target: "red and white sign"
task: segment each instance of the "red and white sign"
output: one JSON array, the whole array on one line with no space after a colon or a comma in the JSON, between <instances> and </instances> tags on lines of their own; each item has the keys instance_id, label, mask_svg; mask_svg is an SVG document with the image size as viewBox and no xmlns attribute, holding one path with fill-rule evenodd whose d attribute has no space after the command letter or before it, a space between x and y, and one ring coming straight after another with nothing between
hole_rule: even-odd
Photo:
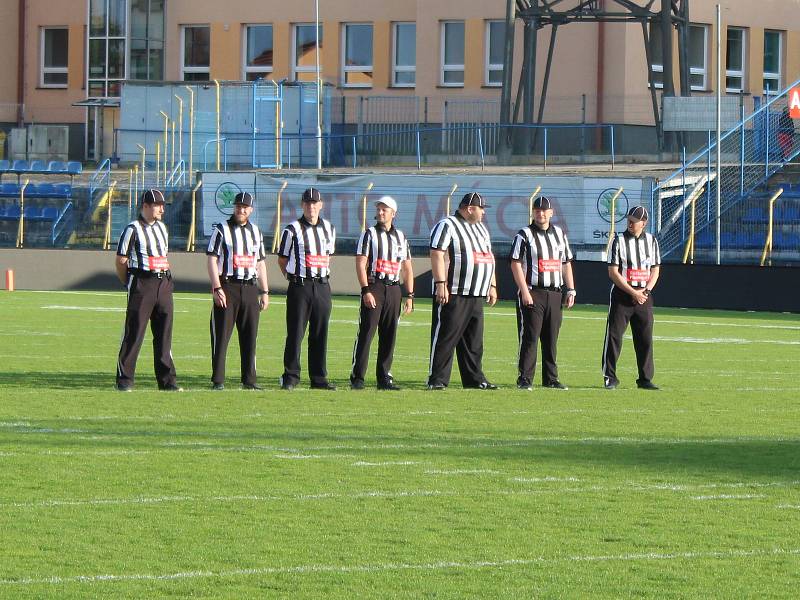
<instances>
[{"instance_id":1,"label":"red and white sign","mask_svg":"<svg viewBox=\"0 0 800 600\"><path fill-rule=\"evenodd\" d=\"M551 272L560 272L562 264L560 259L538 259L538 270L540 273Z\"/></svg>"},{"instance_id":2,"label":"red and white sign","mask_svg":"<svg viewBox=\"0 0 800 600\"><path fill-rule=\"evenodd\" d=\"M329 255L306 255L305 260L306 266L310 268L328 268L330 259Z\"/></svg>"},{"instance_id":3,"label":"red and white sign","mask_svg":"<svg viewBox=\"0 0 800 600\"><path fill-rule=\"evenodd\" d=\"M148 263L150 272L166 271L170 268L167 257L163 256L148 256Z\"/></svg>"},{"instance_id":4,"label":"red and white sign","mask_svg":"<svg viewBox=\"0 0 800 600\"><path fill-rule=\"evenodd\" d=\"M627 269L627 278L628 282L632 283L637 282L645 282L649 281L650 273L648 269Z\"/></svg>"},{"instance_id":5,"label":"red and white sign","mask_svg":"<svg viewBox=\"0 0 800 600\"><path fill-rule=\"evenodd\" d=\"M475 264L494 264L494 259L492 252L479 252L475 251L473 254L473 259Z\"/></svg>"},{"instance_id":6,"label":"red and white sign","mask_svg":"<svg viewBox=\"0 0 800 600\"><path fill-rule=\"evenodd\" d=\"M377 259L375 269L376 273L381 273L385 274L394 275L398 274L400 269L400 262L394 261L385 260Z\"/></svg>"},{"instance_id":7,"label":"red and white sign","mask_svg":"<svg viewBox=\"0 0 800 600\"><path fill-rule=\"evenodd\" d=\"M255 256L249 255L234 254L233 258L233 262L234 268L240 269L251 269L255 267Z\"/></svg>"},{"instance_id":8,"label":"red and white sign","mask_svg":"<svg viewBox=\"0 0 800 600\"><path fill-rule=\"evenodd\" d=\"M790 89L788 96L788 100L789 114L792 119L800 119L800 87Z\"/></svg>"}]
</instances>

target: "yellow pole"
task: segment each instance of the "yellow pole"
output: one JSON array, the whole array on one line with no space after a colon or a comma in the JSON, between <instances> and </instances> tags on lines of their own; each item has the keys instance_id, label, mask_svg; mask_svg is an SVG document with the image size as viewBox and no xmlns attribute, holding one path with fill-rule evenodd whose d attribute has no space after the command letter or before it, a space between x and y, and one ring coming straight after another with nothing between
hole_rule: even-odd
<instances>
[{"instance_id":1,"label":"yellow pole","mask_svg":"<svg viewBox=\"0 0 800 600\"><path fill-rule=\"evenodd\" d=\"M764 266L769 257L769 266L771 266L771 259L773 236L773 221L774 205L779 196L784 192L784 188L779 188L769 201L768 208L768 228L767 237L760 261L760 266Z\"/></svg>"},{"instance_id":2,"label":"yellow pole","mask_svg":"<svg viewBox=\"0 0 800 600\"><path fill-rule=\"evenodd\" d=\"M221 134L221 125L220 121L221 105L221 90L219 81L215 79L214 83L216 87L216 126L217 148L216 162L217 164L217 172L221 171L221 142L220 138Z\"/></svg>"},{"instance_id":3,"label":"yellow pole","mask_svg":"<svg viewBox=\"0 0 800 600\"><path fill-rule=\"evenodd\" d=\"M168 170L167 169L168 149L168 145L169 117L164 111L160 111L160 114L164 117L165 121L164 127L163 152L163 171L164 181L166 184Z\"/></svg>"},{"instance_id":4,"label":"yellow pole","mask_svg":"<svg viewBox=\"0 0 800 600\"><path fill-rule=\"evenodd\" d=\"M175 160L175 144L176 124L173 119L171 122L171 158L170 162L171 164L170 173L174 173L176 163Z\"/></svg>"},{"instance_id":5,"label":"yellow pole","mask_svg":"<svg viewBox=\"0 0 800 600\"><path fill-rule=\"evenodd\" d=\"M187 240L187 251L195 251L196 223L196 193L202 185L202 180L197 182L192 191L191 204L191 220L189 232Z\"/></svg>"},{"instance_id":6,"label":"yellow pole","mask_svg":"<svg viewBox=\"0 0 800 600\"><path fill-rule=\"evenodd\" d=\"M694 237L696 218L696 214L695 210L696 204L696 198L704 187L692 193L689 199L690 203L690 230L682 260L683 264L686 264L688 260L693 265L694 251Z\"/></svg>"},{"instance_id":7,"label":"yellow pole","mask_svg":"<svg viewBox=\"0 0 800 600\"><path fill-rule=\"evenodd\" d=\"M29 180L27 178L20 189L20 215L19 219L16 246L18 248L23 248L24 246L24 196L26 188L29 184Z\"/></svg>"},{"instance_id":8,"label":"yellow pole","mask_svg":"<svg viewBox=\"0 0 800 600\"><path fill-rule=\"evenodd\" d=\"M134 172L131 168L129 171L128 202L128 217L130 218L131 215L133 202L132 201L134 194L132 186L134 185ZM137 180L138 178L138 164L137 166Z\"/></svg>"},{"instance_id":9,"label":"yellow pole","mask_svg":"<svg viewBox=\"0 0 800 600\"><path fill-rule=\"evenodd\" d=\"M141 151L142 154L141 163L142 188L144 188L145 183L146 161L146 150L144 146L138 143L137 146Z\"/></svg>"},{"instance_id":10,"label":"yellow pole","mask_svg":"<svg viewBox=\"0 0 800 600\"><path fill-rule=\"evenodd\" d=\"M107 196L108 207L103 247L104 250L108 250L110 247L111 234L112 216L112 211L113 195L114 189L118 182L113 181L108 189Z\"/></svg>"},{"instance_id":11,"label":"yellow pole","mask_svg":"<svg viewBox=\"0 0 800 600\"><path fill-rule=\"evenodd\" d=\"M273 233L272 254L277 251L281 229L281 221L282 193L288 185L288 181L284 181L277 195L276 206L275 228Z\"/></svg>"},{"instance_id":12,"label":"yellow pole","mask_svg":"<svg viewBox=\"0 0 800 600\"><path fill-rule=\"evenodd\" d=\"M362 232L366 230L367 226L367 196L370 191L373 187L373 182L370 182L367 187L362 197Z\"/></svg>"},{"instance_id":13,"label":"yellow pole","mask_svg":"<svg viewBox=\"0 0 800 600\"><path fill-rule=\"evenodd\" d=\"M160 184L160 141L156 141L156 180L155 184L157 188Z\"/></svg>"},{"instance_id":14,"label":"yellow pole","mask_svg":"<svg viewBox=\"0 0 800 600\"><path fill-rule=\"evenodd\" d=\"M189 121L189 173L190 177L194 177L193 168L193 141L194 119L194 90L189 86L184 86L190 94Z\"/></svg>"},{"instance_id":15,"label":"yellow pole","mask_svg":"<svg viewBox=\"0 0 800 600\"><path fill-rule=\"evenodd\" d=\"M178 162L183 161L182 148L183 126L183 98L174 93L174 96L177 100L179 104L179 113L178 124L179 128L178 137Z\"/></svg>"},{"instance_id":16,"label":"yellow pole","mask_svg":"<svg viewBox=\"0 0 800 600\"><path fill-rule=\"evenodd\" d=\"M529 223L533 223L533 202L535 198L541 190L541 186L538 186L530 196L528 201L529 207Z\"/></svg>"},{"instance_id":17,"label":"yellow pole","mask_svg":"<svg viewBox=\"0 0 800 600\"><path fill-rule=\"evenodd\" d=\"M129 209L129 215L132 216L132 208L139 196L139 167L137 163L134 168L134 187L133 194L134 202Z\"/></svg>"},{"instance_id":18,"label":"yellow pole","mask_svg":"<svg viewBox=\"0 0 800 600\"><path fill-rule=\"evenodd\" d=\"M623 192L623 187L620 187L615 193L612 197L611 201L610 212L610 226L609 237L606 248L606 255L610 252L611 245L614 237L615 232L616 212L616 202L618 198Z\"/></svg>"},{"instance_id":19,"label":"yellow pole","mask_svg":"<svg viewBox=\"0 0 800 600\"><path fill-rule=\"evenodd\" d=\"M457 190L458 186L457 184L454 184L451 189L447 197L446 206L446 212L445 216L450 216L451 199L456 190Z\"/></svg>"}]
</instances>

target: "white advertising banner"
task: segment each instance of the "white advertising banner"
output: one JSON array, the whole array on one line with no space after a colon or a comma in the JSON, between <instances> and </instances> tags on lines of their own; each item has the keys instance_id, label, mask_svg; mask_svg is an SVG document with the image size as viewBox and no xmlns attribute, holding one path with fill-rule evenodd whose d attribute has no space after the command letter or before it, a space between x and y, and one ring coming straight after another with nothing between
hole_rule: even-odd
<instances>
[{"instance_id":1,"label":"white advertising banner","mask_svg":"<svg viewBox=\"0 0 800 600\"><path fill-rule=\"evenodd\" d=\"M577 176L533 176L469 174L457 175L377 174L317 177L312 175L285 177L248 173L211 173L203 175L202 231L208 236L214 223L228 218L232 212L233 199L240 190L254 193L256 203L252 218L268 238L301 214L300 199L303 189L314 186L322 192L325 203L322 215L334 223L340 239L355 239L362 230L363 211L362 198L367 195L367 225L374 222L374 202L384 194L394 197L399 207L395 223L414 242L426 241L433 225L447 213L448 198L453 186L458 186L450 199L450 212L455 211L462 196L468 192L477 191L485 197L490 207L486 212L485 222L496 244L509 243L517 231L528 224L529 196L541 185L541 195L549 196L555 207L554 222L564 228L573 245L602 245L606 243L610 224L610 198L619 187L625 188L616 205L617 222L623 220L629 206L645 202L642 195L644 188L642 178L588 178ZM280 219L276 225L277 193L285 182L289 182L282 194Z\"/></svg>"}]
</instances>

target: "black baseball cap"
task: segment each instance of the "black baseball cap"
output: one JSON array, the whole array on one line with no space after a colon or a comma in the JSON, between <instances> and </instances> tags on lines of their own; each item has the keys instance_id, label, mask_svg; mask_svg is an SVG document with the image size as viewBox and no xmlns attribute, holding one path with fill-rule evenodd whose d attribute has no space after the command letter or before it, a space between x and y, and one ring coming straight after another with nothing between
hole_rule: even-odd
<instances>
[{"instance_id":1,"label":"black baseball cap","mask_svg":"<svg viewBox=\"0 0 800 600\"><path fill-rule=\"evenodd\" d=\"M148 189L142 193L141 198L142 204L165 204L164 194L160 190L154 189Z\"/></svg>"},{"instance_id":2,"label":"black baseball cap","mask_svg":"<svg viewBox=\"0 0 800 600\"><path fill-rule=\"evenodd\" d=\"M321 202L322 198L321 194L317 188L310 187L303 192L302 197L302 202L314 203Z\"/></svg>"},{"instance_id":3,"label":"black baseball cap","mask_svg":"<svg viewBox=\"0 0 800 600\"><path fill-rule=\"evenodd\" d=\"M463 196L460 205L465 207L470 206L476 206L484 209L489 208L482 196L476 192L469 192Z\"/></svg>"},{"instance_id":4,"label":"black baseball cap","mask_svg":"<svg viewBox=\"0 0 800 600\"><path fill-rule=\"evenodd\" d=\"M533 209L538 209L549 210L553 208L552 204L549 198L543 196L539 196L534 200L533 205Z\"/></svg>"},{"instance_id":5,"label":"black baseball cap","mask_svg":"<svg viewBox=\"0 0 800 600\"><path fill-rule=\"evenodd\" d=\"M639 205L631 208L627 214L627 218L635 222L646 221L650 218L647 209L643 206Z\"/></svg>"},{"instance_id":6,"label":"black baseball cap","mask_svg":"<svg viewBox=\"0 0 800 600\"><path fill-rule=\"evenodd\" d=\"M235 196L234 203L245 206L252 207L253 205L253 196L248 192L240 192Z\"/></svg>"}]
</instances>

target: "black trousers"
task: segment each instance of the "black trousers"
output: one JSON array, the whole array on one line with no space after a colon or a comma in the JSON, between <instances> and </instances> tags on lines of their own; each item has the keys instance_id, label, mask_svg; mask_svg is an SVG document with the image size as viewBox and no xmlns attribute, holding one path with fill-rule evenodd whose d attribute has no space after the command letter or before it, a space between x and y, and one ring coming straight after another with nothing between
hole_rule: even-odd
<instances>
[{"instance_id":1,"label":"black trousers","mask_svg":"<svg viewBox=\"0 0 800 600\"><path fill-rule=\"evenodd\" d=\"M638 377L637 382L648 382L652 380L654 372L652 334L653 330L653 301L652 296L643 304L639 305L626 293L614 286L611 292L611 296L602 359L602 367L605 383L618 383L616 367L622 346L623 335L630 322L638 368Z\"/></svg>"},{"instance_id":2,"label":"black trousers","mask_svg":"<svg viewBox=\"0 0 800 600\"><path fill-rule=\"evenodd\" d=\"M483 314L484 297L450 295L448 303L444 305L434 303L432 312L431 349L428 385L439 384L449 385L454 350L456 351L461 380L464 387L476 387L486 380L482 370L483 340L484 319Z\"/></svg>"},{"instance_id":3,"label":"black trousers","mask_svg":"<svg viewBox=\"0 0 800 600\"><path fill-rule=\"evenodd\" d=\"M225 380L225 366L228 346L234 327L237 329L241 363L241 383L254 386L257 382L256 369L256 346L260 313L258 285L224 281L222 286L227 302L225 309L213 304L210 324L212 359L212 384L222 384Z\"/></svg>"},{"instance_id":4,"label":"black trousers","mask_svg":"<svg viewBox=\"0 0 800 600\"><path fill-rule=\"evenodd\" d=\"M531 292L534 303L533 307L522 307L518 295L517 302L517 318L519 346L518 383L531 384L536 367L538 346L541 340L542 356L542 386L558 381L558 373L556 361L558 337L563 318L562 309L562 292L534 288Z\"/></svg>"},{"instance_id":5,"label":"black trousers","mask_svg":"<svg viewBox=\"0 0 800 600\"><path fill-rule=\"evenodd\" d=\"M176 383L176 373L171 352L173 321L173 284L171 278L142 277L131 273L128 277L128 298L123 337L118 358L116 380L117 386L128 386L133 385L137 360L148 323L150 324L153 340L154 370L159 389Z\"/></svg>"},{"instance_id":6,"label":"black trousers","mask_svg":"<svg viewBox=\"0 0 800 600\"><path fill-rule=\"evenodd\" d=\"M284 356L284 372L282 378L284 384L298 384L300 375L300 353L302 341L308 327L308 359L310 382L314 385L327 383L326 353L329 322L332 305L330 288L327 282L307 279L301 284L290 282L287 293L286 323L287 329Z\"/></svg>"},{"instance_id":7,"label":"black trousers","mask_svg":"<svg viewBox=\"0 0 800 600\"><path fill-rule=\"evenodd\" d=\"M385 383L392 380L391 369L401 306L402 296L400 285L386 285L379 281L370 284L369 288L376 301L376 308L367 308L362 301L360 307L359 327L358 334L354 345L352 370L350 380L363 382L368 364L370 347L374 335L377 329L379 338L376 374L378 383Z\"/></svg>"}]
</instances>

